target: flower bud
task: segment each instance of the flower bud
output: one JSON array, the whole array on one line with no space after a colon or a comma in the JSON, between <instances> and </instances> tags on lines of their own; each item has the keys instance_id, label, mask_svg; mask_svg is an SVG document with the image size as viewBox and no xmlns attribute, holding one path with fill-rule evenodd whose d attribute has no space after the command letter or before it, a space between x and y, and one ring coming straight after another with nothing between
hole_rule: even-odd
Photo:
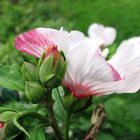
<instances>
[{"instance_id":1,"label":"flower bud","mask_svg":"<svg viewBox=\"0 0 140 140\"><path fill-rule=\"evenodd\" d=\"M25 82L26 80L29 81L37 81L37 77L36 72L37 68L32 64L30 63L24 62L21 68L22 78Z\"/></svg>"},{"instance_id":2,"label":"flower bud","mask_svg":"<svg viewBox=\"0 0 140 140\"><path fill-rule=\"evenodd\" d=\"M58 48L51 47L50 49L50 46L46 53L45 58L45 59L42 63L39 70L39 76L40 80L46 87L50 88L54 88L60 85L61 81L64 76L66 68L66 62L64 62L63 58L60 53L57 49Z\"/></svg>"},{"instance_id":3,"label":"flower bud","mask_svg":"<svg viewBox=\"0 0 140 140\"><path fill-rule=\"evenodd\" d=\"M42 101L44 98L45 93L44 95L45 92L44 89L39 83L30 81L26 81L25 88L26 97L33 103L38 103Z\"/></svg>"}]
</instances>

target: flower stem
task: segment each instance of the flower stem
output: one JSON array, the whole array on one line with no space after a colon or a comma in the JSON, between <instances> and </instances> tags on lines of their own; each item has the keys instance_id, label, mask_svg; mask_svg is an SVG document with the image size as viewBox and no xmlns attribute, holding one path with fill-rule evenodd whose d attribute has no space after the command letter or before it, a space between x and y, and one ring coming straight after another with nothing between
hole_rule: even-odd
<instances>
[{"instance_id":1,"label":"flower stem","mask_svg":"<svg viewBox=\"0 0 140 140\"><path fill-rule=\"evenodd\" d=\"M71 114L68 110L66 113L65 122L64 135L65 140L69 140L69 134L70 120Z\"/></svg>"},{"instance_id":2,"label":"flower stem","mask_svg":"<svg viewBox=\"0 0 140 140\"><path fill-rule=\"evenodd\" d=\"M58 140L63 140L63 135L62 135L59 127L58 126L55 116L53 109L53 107L54 101L53 101L51 93L48 94L47 92L47 94L45 106L47 110L50 124L52 127L55 133Z\"/></svg>"}]
</instances>

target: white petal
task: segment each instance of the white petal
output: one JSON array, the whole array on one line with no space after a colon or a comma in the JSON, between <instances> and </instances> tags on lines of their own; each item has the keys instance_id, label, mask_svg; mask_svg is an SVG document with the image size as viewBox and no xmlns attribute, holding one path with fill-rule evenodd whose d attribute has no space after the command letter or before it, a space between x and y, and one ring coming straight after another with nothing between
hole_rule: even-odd
<instances>
[{"instance_id":1,"label":"white petal","mask_svg":"<svg viewBox=\"0 0 140 140\"><path fill-rule=\"evenodd\" d=\"M109 63L125 78L119 81L111 82L99 85L93 88L96 90L98 90L98 92L106 94L107 93L115 93L113 92L120 93L132 93L138 91L140 88L140 37L135 37L128 40L122 42L122 43L118 49L116 53L109 62Z\"/></svg>"},{"instance_id":2,"label":"white petal","mask_svg":"<svg viewBox=\"0 0 140 140\"><path fill-rule=\"evenodd\" d=\"M110 82L98 85L94 87L94 91L95 90L100 94L98 95L103 95L113 93L133 93L139 90L140 88L140 72L139 74L140 70L140 58L136 60L138 61L136 62L135 63L135 64L130 67L132 68L129 68L129 69L126 73L125 79L123 79L119 81Z\"/></svg>"},{"instance_id":3,"label":"white petal","mask_svg":"<svg viewBox=\"0 0 140 140\"><path fill-rule=\"evenodd\" d=\"M113 57L108 61L121 75L125 75L125 71L131 67L133 62L135 65L135 59L138 57L140 57L140 37L134 37L132 38L131 38L127 40L122 42L118 48L117 51Z\"/></svg>"},{"instance_id":4,"label":"white petal","mask_svg":"<svg viewBox=\"0 0 140 140\"><path fill-rule=\"evenodd\" d=\"M77 90L77 86L84 90L87 89L91 89L88 87L92 87L98 84L104 83L107 82L111 82L115 80L114 78L114 74L111 66L107 63L105 59L101 54L101 53L100 49L99 49L103 42L100 40L85 39L76 44L66 56L68 63L67 73L64 80L64 86L68 87L68 83L70 85L69 89L70 88L80 93L75 93L75 95L79 97L86 96L90 96L88 95L95 92L89 91L86 92L88 93L82 93L85 95L81 95L80 96L81 91Z\"/></svg>"},{"instance_id":5,"label":"white petal","mask_svg":"<svg viewBox=\"0 0 140 140\"><path fill-rule=\"evenodd\" d=\"M61 34L60 34L60 39L57 38L57 41L56 41L58 45L59 50L62 50L63 51L66 56L68 52L70 52L71 49L76 46L77 42L78 43L85 38L84 34L82 32L76 31L71 31L70 33L65 31L64 30L62 35ZM62 36L63 36L62 38L61 36Z\"/></svg>"},{"instance_id":6,"label":"white petal","mask_svg":"<svg viewBox=\"0 0 140 140\"><path fill-rule=\"evenodd\" d=\"M109 45L113 43L116 37L116 29L112 27L106 27L100 24L94 23L95 24L91 24L88 29L88 33L89 37L96 39L96 38L100 38L104 40L104 46L105 46Z\"/></svg>"}]
</instances>

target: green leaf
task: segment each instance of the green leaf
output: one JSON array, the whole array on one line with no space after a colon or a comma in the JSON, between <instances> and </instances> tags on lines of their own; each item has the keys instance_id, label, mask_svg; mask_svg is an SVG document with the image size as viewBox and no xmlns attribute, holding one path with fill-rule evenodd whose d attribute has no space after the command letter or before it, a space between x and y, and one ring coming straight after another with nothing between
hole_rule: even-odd
<instances>
[{"instance_id":1,"label":"green leaf","mask_svg":"<svg viewBox=\"0 0 140 140\"><path fill-rule=\"evenodd\" d=\"M114 136L110 134L106 133L100 133L97 138L97 140L116 140Z\"/></svg>"},{"instance_id":2,"label":"green leaf","mask_svg":"<svg viewBox=\"0 0 140 140\"><path fill-rule=\"evenodd\" d=\"M4 129L4 136L6 140L8 139L8 140L12 139L11 140L21 133L19 129L17 128L13 122L13 120L9 120L11 121L7 121L5 124ZM11 132L11 130L12 130L12 131Z\"/></svg>"},{"instance_id":3,"label":"green leaf","mask_svg":"<svg viewBox=\"0 0 140 140\"><path fill-rule=\"evenodd\" d=\"M0 107L0 113L6 111L12 111L17 112L17 110L5 107Z\"/></svg>"},{"instance_id":4,"label":"green leaf","mask_svg":"<svg viewBox=\"0 0 140 140\"><path fill-rule=\"evenodd\" d=\"M55 99L54 107L55 113L56 111L56 116L58 120L63 122L66 115L65 108L64 110L63 104L61 98L62 95L63 97L62 93L63 94L61 91L60 95L61 93L60 97L56 89L54 89L53 91L53 95L52 93L53 97L54 101ZM58 90L61 90L62 92L62 90L59 86Z\"/></svg>"},{"instance_id":5,"label":"green leaf","mask_svg":"<svg viewBox=\"0 0 140 140\"><path fill-rule=\"evenodd\" d=\"M9 111L5 111L1 113L0 116L0 121L5 122L9 120L10 120L15 117L16 114L17 116L17 112Z\"/></svg>"},{"instance_id":6,"label":"green leaf","mask_svg":"<svg viewBox=\"0 0 140 140\"><path fill-rule=\"evenodd\" d=\"M29 137L31 136L29 134L24 127L20 124L18 119L20 118L20 115L18 115L14 118L13 122L17 128L23 132Z\"/></svg>"},{"instance_id":7,"label":"green leaf","mask_svg":"<svg viewBox=\"0 0 140 140\"><path fill-rule=\"evenodd\" d=\"M24 91L24 84L21 77L19 70L19 67L18 69L17 65L8 66L6 65L0 65L0 86L14 90L23 91Z\"/></svg>"},{"instance_id":8,"label":"green leaf","mask_svg":"<svg viewBox=\"0 0 140 140\"><path fill-rule=\"evenodd\" d=\"M30 140L46 140L44 132L41 128L37 128L33 129L33 130L30 135Z\"/></svg>"}]
</instances>

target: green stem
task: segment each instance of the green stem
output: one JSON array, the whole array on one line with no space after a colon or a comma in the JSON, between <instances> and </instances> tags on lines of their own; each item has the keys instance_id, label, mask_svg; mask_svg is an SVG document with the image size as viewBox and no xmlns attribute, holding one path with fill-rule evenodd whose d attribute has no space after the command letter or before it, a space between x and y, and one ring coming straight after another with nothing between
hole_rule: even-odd
<instances>
[{"instance_id":1,"label":"green stem","mask_svg":"<svg viewBox=\"0 0 140 140\"><path fill-rule=\"evenodd\" d=\"M49 94L47 94L45 107L46 107L48 114L50 124L52 127L56 135L58 140L63 140L63 136L62 135L59 127L58 126L55 116L53 109L53 106L54 102L52 98L52 97L50 92Z\"/></svg>"},{"instance_id":2,"label":"green stem","mask_svg":"<svg viewBox=\"0 0 140 140\"><path fill-rule=\"evenodd\" d=\"M65 122L64 135L65 140L69 140L69 135L70 121L71 113L67 111L66 113Z\"/></svg>"}]
</instances>

